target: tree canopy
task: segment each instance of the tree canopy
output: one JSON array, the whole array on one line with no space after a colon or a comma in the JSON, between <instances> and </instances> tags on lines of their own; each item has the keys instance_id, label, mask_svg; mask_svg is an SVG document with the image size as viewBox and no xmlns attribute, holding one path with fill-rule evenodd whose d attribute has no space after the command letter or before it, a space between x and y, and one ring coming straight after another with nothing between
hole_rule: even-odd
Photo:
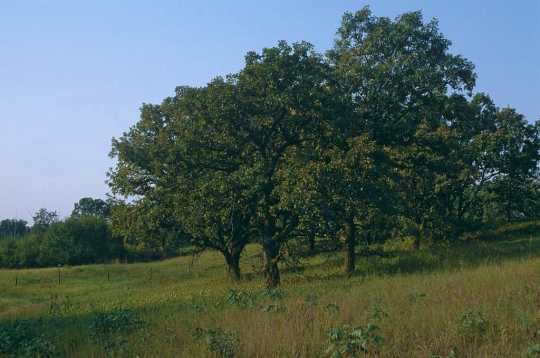
<instances>
[{"instance_id":1,"label":"tree canopy","mask_svg":"<svg viewBox=\"0 0 540 358\"><path fill-rule=\"evenodd\" d=\"M344 15L333 48L323 55L307 42L292 43L280 42L275 46L247 54L241 71L214 79L202 87L179 86L173 96L164 99L161 104L142 104L140 120L112 144L111 157L117 161L109 173L109 184L118 202L112 208L113 229L133 245L164 251L169 243L176 242L221 251L232 278L240 278L240 256L249 242L260 244L267 287L274 287L280 284L279 262L287 253L286 244L307 238L329 237L345 251L345 272L353 273L359 237L363 242L413 236L415 250L427 241L457 238L463 232L496 222L516 220L537 216L539 205L538 167L540 144L540 124L530 124L512 108L498 109L488 95L474 92L476 76L472 62L450 51L451 42L440 32L436 20L425 22L420 12L405 13L394 19L374 16L368 8ZM74 212L99 210L85 201L79 203Z\"/></svg>"}]
</instances>

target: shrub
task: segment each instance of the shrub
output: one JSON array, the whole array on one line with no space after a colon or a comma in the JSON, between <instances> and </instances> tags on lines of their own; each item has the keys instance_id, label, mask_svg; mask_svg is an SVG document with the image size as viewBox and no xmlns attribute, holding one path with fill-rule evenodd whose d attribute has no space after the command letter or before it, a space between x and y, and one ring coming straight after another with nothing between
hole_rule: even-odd
<instances>
[{"instance_id":1,"label":"shrub","mask_svg":"<svg viewBox=\"0 0 540 358\"><path fill-rule=\"evenodd\" d=\"M7 239L3 240L0 240L0 267L16 267L15 253L16 251L16 240L12 239Z\"/></svg>"},{"instance_id":2,"label":"shrub","mask_svg":"<svg viewBox=\"0 0 540 358\"><path fill-rule=\"evenodd\" d=\"M227 331L220 328L210 328L206 329L200 328L196 328L194 334L194 338L198 340L203 340L206 342L208 349L212 352L217 354L221 357L226 358L232 358L235 356L239 342L237 337L233 332Z\"/></svg>"},{"instance_id":3,"label":"shrub","mask_svg":"<svg viewBox=\"0 0 540 358\"><path fill-rule=\"evenodd\" d=\"M54 347L50 342L40 331L40 327L34 321L20 320L12 321L0 322L0 356L15 357L49 357L54 356Z\"/></svg>"},{"instance_id":4,"label":"shrub","mask_svg":"<svg viewBox=\"0 0 540 358\"><path fill-rule=\"evenodd\" d=\"M332 358L349 357L356 357L362 354L378 352L380 346L382 342L382 337L378 335L379 328L373 324L369 324L364 327L352 327L348 325L332 328L329 333L328 346L325 353Z\"/></svg>"},{"instance_id":5,"label":"shrub","mask_svg":"<svg viewBox=\"0 0 540 358\"><path fill-rule=\"evenodd\" d=\"M461 335L471 338L484 335L487 329L487 322L483 315L480 311L473 309L468 309L461 314L458 319L459 325L459 331Z\"/></svg>"},{"instance_id":6,"label":"shrub","mask_svg":"<svg viewBox=\"0 0 540 358\"><path fill-rule=\"evenodd\" d=\"M95 314L90 321L89 329L92 340L101 345L105 350L109 352L113 350L123 348L127 342L126 339L126 335L132 332L133 330L142 326L143 322L138 319L134 311L127 309L117 308L108 312L100 312Z\"/></svg>"},{"instance_id":7,"label":"shrub","mask_svg":"<svg viewBox=\"0 0 540 358\"><path fill-rule=\"evenodd\" d=\"M389 316L387 312L384 309L383 305L379 303L373 303L371 306L369 311L370 319L375 320L382 320L388 317Z\"/></svg>"},{"instance_id":8,"label":"shrub","mask_svg":"<svg viewBox=\"0 0 540 358\"><path fill-rule=\"evenodd\" d=\"M285 296L284 292L281 289L275 288L271 289L266 289L263 294L265 298L266 297L269 298L274 301L283 299Z\"/></svg>"},{"instance_id":9,"label":"shrub","mask_svg":"<svg viewBox=\"0 0 540 358\"><path fill-rule=\"evenodd\" d=\"M453 347L450 351L448 355L443 355L435 354L431 355L431 357L429 358L455 358L457 357L458 349L455 347Z\"/></svg>"},{"instance_id":10,"label":"shrub","mask_svg":"<svg viewBox=\"0 0 540 358\"><path fill-rule=\"evenodd\" d=\"M118 245L113 239L109 226L105 220L94 216L85 216L77 218L71 218L63 222L53 224L45 234L41 248L41 262L45 265L70 264L69 265L102 262L113 257Z\"/></svg>"},{"instance_id":11,"label":"shrub","mask_svg":"<svg viewBox=\"0 0 540 358\"><path fill-rule=\"evenodd\" d=\"M38 238L36 234L31 234L16 240L14 256L14 260L17 267L34 267L39 266L39 261L40 243Z\"/></svg>"},{"instance_id":12,"label":"shrub","mask_svg":"<svg viewBox=\"0 0 540 358\"><path fill-rule=\"evenodd\" d=\"M534 344L530 346L529 346L527 350L526 355L528 357L540 357L540 344Z\"/></svg>"},{"instance_id":13,"label":"shrub","mask_svg":"<svg viewBox=\"0 0 540 358\"><path fill-rule=\"evenodd\" d=\"M537 235L540 231L540 221L536 220L537 221L527 221L503 225L495 228L466 233L461 236L461 240L500 240L515 237L524 237L533 235Z\"/></svg>"},{"instance_id":14,"label":"shrub","mask_svg":"<svg viewBox=\"0 0 540 358\"><path fill-rule=\"evenodd\" d=\"M226 302L231 305L237 306L243 308L251 308L255 307L255 298L251 292L230 289L226 298Z\"/></svg>"}]
</instances>

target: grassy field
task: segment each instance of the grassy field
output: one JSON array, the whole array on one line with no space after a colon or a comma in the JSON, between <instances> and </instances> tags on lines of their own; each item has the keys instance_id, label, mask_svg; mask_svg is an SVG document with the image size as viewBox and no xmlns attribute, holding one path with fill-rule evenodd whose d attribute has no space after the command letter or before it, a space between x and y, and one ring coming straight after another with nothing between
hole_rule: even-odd
<instances>
[{"instance_id":1,"label":"grassy field","mask_svg":"<svg viewBox=\"0 0 540 358\"><path fill-rule=\"evenodd\" d=\"M222 257L216 253L208 252L197 258L185 257L154 263L95 265L55 269L17 270L0 270L0 350L6 356L103 357L107 356L148 357L188 357L231 356L248 357L321 357L345 347L363 346L369 356L396 357L509 357L540 356L540 236L524 235L492 242L474 241L452 246L439 245L416 252L401 252L394 256L361 258L357 273L348 279L340 273L341 260L334 255L321 254L302 262L300 267L284 268L281 290L269 291L262 289L263 280L257 272L259 248L250 245L241 263L246 279L234 285L227 279ZM400 251L395 247L386 249L390 253Z\"/></svg>"}]
</instances>

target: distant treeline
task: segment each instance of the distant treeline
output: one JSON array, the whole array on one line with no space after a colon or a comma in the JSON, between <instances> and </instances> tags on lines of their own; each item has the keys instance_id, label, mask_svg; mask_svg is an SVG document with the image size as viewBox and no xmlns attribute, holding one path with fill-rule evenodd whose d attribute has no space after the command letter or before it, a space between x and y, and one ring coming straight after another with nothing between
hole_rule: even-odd
<instances>
[{"instance_id":1,"label":"distant treeline","mask_svg":"<svg viewBox=\"0 0 540 358\"><path fill-rule=\"evenodd\" d=\"M84 198L76 203L71 216L61 221L56 212L41 209L33 216L33 225L29 227L27 221L15 219L7 219L0 221L0 267L14 268L33 267L42 267L62 265L73 265L108 262L115 260L130 261L156 259L166 257L161 253L148 251L126 250L122 237L113 235L111 226L110 213L111 203L100 199ZM168 252L168 256L178 255L179 246Z\"/></svg>"}]
</instances>

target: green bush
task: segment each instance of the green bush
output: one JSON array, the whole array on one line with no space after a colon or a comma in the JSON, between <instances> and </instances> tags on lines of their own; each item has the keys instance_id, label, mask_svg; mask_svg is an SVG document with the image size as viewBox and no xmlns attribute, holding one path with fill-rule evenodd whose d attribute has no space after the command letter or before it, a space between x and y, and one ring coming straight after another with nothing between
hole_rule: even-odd
<instances>
[{"instance_id":1,"label":"green bush","mask_svg":"<svg viewBox=\"0 0 540 358\"><path fill-rule=\"evenodd\" d=\"M226 301L228 304L242 308L255 308L255 302L256 298L255 298L253 293L249 291L245 291L230 289L227 294Z\"/></svg>"},{"instance_id":2,"label":"green bush","mask_svg":"<svg viewBox=\"0 0 540 358\"><path fill-rule=\"evenodd\" d=\"M527 348L526 355L526 357L540 357L540 344L533 344Z\"/></svg>"},{"instance_id":3,"label":"green bush","mask_svg":"<svg viewBox=\"0 0 540 358\"><path fill-rule=\"evenodd\" d=\"M462 235L462 240L497 240L506 239L514 237L536 236L536 235L540 234L540 221L523 221L525 222L512 223L500 226L496 228L467 233Z\"/></svg>"},{"instance_id":4,"label":"green bush","mask_svg":"<svg viewBox=\"0 0 540 358\"><path fill-rule=\"evenodd\" d=\"M0 356L15 357L50 357L54 356L54 347L46 337L41 333L39 327L33 321L21 320L11 321L0 322Z\"/></svg>"},{"instance_id":5,"label":"green bush","mask_svg":"<svg viewBox=\"0 0 540 358\"><path fill-rule=\"evenodd\" d=\"M200 328L196 328L194 334L194 338L198 340L204 340L206 343L209 350L214 353L218 354L219 357L228 358L232 358L236 355L238 344L239 344L238 339L234 333L229 331L224 330L220 328L210 328L206 329Z\"/></svg>"},{"instance_id":6,"label":"green bush","mask_svg":"<svg viewBox=\"0 0 540 358\"><path fill-rule=\"evenodd\" d=\"M484 335L487 330L487 322L482 313L482 312L475 309L467 309L460 315L458 319L459 327L459 331L461 335L467 338L471 338L480 337Z\"/></svg>"},{"instance_id":7,"label":"green bush","mask_svg":"<svg viewBox=\"0 0 540 358\"><path fill-rule=\"evenodd\" d=\"M90 335L93 341L97 343L107 351L109 352L115 350L121 349L127 344L126 335L134 330L143 326L144 322L138 319L138 318L133 310L117 308L109 312L101 312L97 313L91 318L89 326Z\"/></svg>"},{"instance_id":8,"label":"green bush","mask_svg":"<svg viewBox=\"0 0 540 358\"><path fill-rule=\"evenodd\" d=\"M352 327L348 325L332 328L329 333L328 346L325 353L332 358L351 357L356 357L368 353L374 353L378 352L383 339L379 334L379 328L373 324L369 324L364 327Z\"/></svg>"}]
</instances>

